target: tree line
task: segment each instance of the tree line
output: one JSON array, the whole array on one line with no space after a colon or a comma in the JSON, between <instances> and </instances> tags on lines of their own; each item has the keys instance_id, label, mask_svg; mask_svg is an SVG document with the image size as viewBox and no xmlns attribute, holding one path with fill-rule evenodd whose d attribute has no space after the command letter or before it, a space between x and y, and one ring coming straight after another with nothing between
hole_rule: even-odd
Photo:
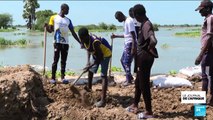
<instances>
[{"instance_id":1,"label":"tree line","mask_svg":"<svg viewBox=\"0 0 213 120\"><path fill-rule=\"evenodd\" d=\"M3 28L3 29L7 29L7 28L12 26L12 24L13 20L12 15L11 15L7 13L3 13L5 14L0 14L0 29Z\"/></svg>"},{"instance_id":2,"label":"tree line","mask_svg":"<svg viewBox=\"0 0 213 120\"><path fill-rule=\"evenodd\" d=\"M38 2L38 0L23 0L24 4L23 9L23 13L22 17L25 19L27 24L26 23L27 28L35 30L38 30L43 31L43 27L44 23L48 23L51 15L55 14L57 14L50 10L45 10L37 11L36 13L36 8L37 10L40 6ZM84 26L86 27L90 30L99 30L97 31L106 30L116 30L117 27L116 26L112 24L108 25L105 23L102 22L97 25L93 24L88 25ZM6 29L12 25L13 20L12 15L6 13L4 14L0 14L0 28ZM180 25L163 25L153 24L155 32L156 31L158 31L158 27L177 27L175 26L184 27L189 27L193 26L197 27L201 25L190 25L186 24ZM79 30L78 29L83 26L82 25L76 26L75 30Z\"/></svg>"}]
</instances>

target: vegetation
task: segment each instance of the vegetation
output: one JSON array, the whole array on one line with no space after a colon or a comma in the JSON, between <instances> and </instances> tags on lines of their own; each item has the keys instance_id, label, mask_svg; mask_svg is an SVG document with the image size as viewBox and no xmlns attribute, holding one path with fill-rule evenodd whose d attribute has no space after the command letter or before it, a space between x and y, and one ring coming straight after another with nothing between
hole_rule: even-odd
<instances>
[{"instance_id":1,"label":"vegetation","mask_svg":"<svg viewBox=\"0 0 213 120\"><path fill-rule=\"evenodd\" d=\"M161 48L164 49L170 48L169 47L169 45L165 43L166 44L161 45Z\"/></svg>"},{"instance_id":2,"label":"vegetation","mask_svg":"<svg viewBox=\"0 0 213 120\"><path fill-rule=\"evenodd\" d=\"M116 67L114 65L111 69L112 72L122 72L122 69L120 67Z\"/></svg>"},{"instance_id":3,"label":"vegetation","mask_svg":"<svg viewBox=\"0 0 213 120\"><path fill-rule=\"evenodd\" d=\"M161 25L155 24L153 24L153 27L154 31L158 31L159 29L157 28Z\"/></svg>"},{"instance_id":4,"label":"vegetation","mask_svg":"<svg viewBox=\"0 0 213 120\"><path fill-rule=\"evenodd\" d=\"M88 25L79 25L75 27L75 31L77 31L82 27L84 27L89 28L87 29L91 32L95 31L96 32L110 31L117 30L116 26L113 24L109 24L109 25L103 22L102 22L100 23L99 24L99 25L92 24Z\"/></svg>"},{"instance_id":5,"label":"vegetation","mask_svg":"<svg viewBox=\"0 0 213 120\"><path fill-rule=\"evenodd\" d=\"M14 35L26 35L26 33L14 33Z\"/></svg>"},{"instance_id":6,"label":"vegetation","mask_svg":"<svg viewBox=\"0 0 213 120\"><path fill-rule=\"evenodd\" d=\"M200 32L198 31L193 31L189 32L181 32L175 33L176 36L180 36L189 37L199 37L200 36Z\"/></svg>"},{"instance_id":7,"label":"vegetation","mask_svg":"<svg viewBox=\"0 0 213 120\"><path fill-rule=\"evenodd\" d=\"M53 14L57 14L50 10L40 10L42 11L37 11L36 13L36 17L37 19L36 20L35 29L40 31L44 31L43 30L44 23L48 23L50 18L50 16L55 15ZM87 25L81 25L75 26L75 31L77 31L82 27L84 27L89 28L87 29L91 31L89 32L94 32L92 31L99 32L107 31L111 30L109 31L115 30L117 29L115 25L113 24L107 24L103 22L102 22L97 25L93 24Z\"/></svg>"},{"instance_id":8,"label":"vegetation","mask_svg":"<svg viewBox=\"0 0 213 120\"><path fill-rule=\"evenodd\" d=\"M197 31L197 32L202 30L199 28L194 28L192 29L187 29L187 31Z\"/></svg>"},{"instance_id":9,"label":"vegetation","mask_svg":"<svg viewBox=\"0 0 213 120\"><path fill-rule=\"evenodd\" d=\"M57 14L50 10L40 10L42 11L37 11L36 14L36 18L37 18L36 22L35 27L36 30L43 31L44 30L43 25L44 27L44 23L48 23L51 16L55 14Z\"/></svg>"},{"instance_id":10,"label":"vegetation","mask_svg":"<svg viewBox=\"0 0 213 120\"><path fill-rule=\"evenodd\" d=\"M65 75L72 76L76 75L75 74L75 72L71 71L67 71L66 70ZM52 72L53 71L47 71L45 75L49 78L51 78ZM56 78L60 78L61 77L61 73L62 72L58 71L56 73Z\"/></svg>"},{"instance_id":11,"label":"vegetation","mask_svg":"<svg viewBox=\"0 0 213 120\"><path fill-rule=\"evenodd\" d=\"M19 39L19 40L13 42L14 45L23 46L27 45L27 40L23 39Z\"/></svg>"},{"instance_id":12,"label":"vegetation","mask_svg":"<svg viewBox=\"0 0 213 120\"><path fill-rule=\"evenodd\" d=\"M3 38L0 38L0 43L1 47L3 45L13 45L13 42L11 40L7 40Z\"/></svg>"},{"instance_id":13,"label":"vegetation","mask_svg":"<svg viewBox=\"0 0 213 120\"><path fill-rule=\"evenodd\" d=\"M168 74L173 76L177 74L177 71L175 70L171 70L168 72L170 73Z\"/></svg>"},{"instance_id":14,"label":"vegetation","mask_svg":"<svg viewBox=\"0 0 213 120\"><path fill-rule=\"evenodd\" d=\"M36 14L35 13L36 9L40 7L40 6L37 1L38 0L23 0L24 4L24 6L23 15L22 15L25 20L26 18L27 24L27 28L32 29L33 28L34 30L34 22L36 19Z\"/></svg>"},{"instance_id":15,"label":"vegetation","mask_svg":"<svg viewBox=\"0 0 213 120\"><path fill-rule=\"evenodd\" d=\"M178 25L170 24L172 25L159 25L159 27L200 27L202 26L198 24L192 25L186 24Z\"/></svg>"},{"instance_id":16,"label":"vegetation","mask_svg":"<svg viewBox=\"0 0 213 120\"><path fill-rule=\"evenodd\" d=\"M0 29L0 32L10 32L17 31L15 29Z\"/></svg>"},{"instance_id":17,"label":"vegetation","mask_svg":"<svg viewBox=\"0 0 213 120\"><path fill-rule=\"evenodd\" d=\"M17 41L7 40L3 38L0 38L0 46L7 46L12 45L23 46L27 45L27 40L23 39L15 40Z\"/></svg>"},{"instance_id":18,"label":"vegetation","mask_svg":"<svg viewBox=\"0 0 213 120\"><path fill-rule=\"evenodd\" d=\"M12 26L12 22L13 20L12 15L6 13L4 14L0 14L0 30L1 28L6 29L10 26Z\"/></svg>"},{"instance_id":19,"label":"vegetation","mask_svg":"<svg viewBox=\"0 0 213 120\"><path fill-rule=\"evenodd\" d=\"M114 72L122 72L122 68L114 66L112 66L111 71ZM101 68L99 68L98 71L99 74L101 72Z\"/></svg>"}]
</instances>

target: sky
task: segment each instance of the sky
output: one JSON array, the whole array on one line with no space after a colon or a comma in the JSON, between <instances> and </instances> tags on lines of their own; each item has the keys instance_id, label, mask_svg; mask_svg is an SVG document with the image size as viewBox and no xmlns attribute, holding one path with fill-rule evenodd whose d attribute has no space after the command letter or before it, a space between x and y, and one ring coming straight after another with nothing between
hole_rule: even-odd
<instances>
[{"instance_id":1,"label":"sky","mask_svg":"<svg viewBox=\"0 0 213 120\"><path fill-rule=\"evenodd\" d=\"M110 0L108 1L103 1L99 0L91 1L72 0L70 1L56 0L50 1L52 0L38 0L39 5L40 3L40 8L35 11L42 10L51 10L55 12L59 13L60 9L60 5L63 3L67 3L70 7L69 14L66 16L71 19L74 26L79 25L98 24L102 22L109 24L122 25L115 19L114 15L116 11L121 11L127 16L129 16L128 13L129 8L134 6L136 4L143 4L146 9L147 13L146 13L150 20L154 23L162 25L179 24L201 24L204 18L202 18L198 12L194 10L199 6L200 1L182 1L184 0L176 1L171 1L167 0L162 1L158 0L144 1L143 0L139 1L121 1L123 0L115 1ZM13 19L13 25L18 25L18 24L22 25L26 24L25 20L22 18L23 10L23 4L24 6L23 0L15 0L9 1L0 0L0 14L4 13L8 13L12 15Z\"/></svg>"}]
</instances>

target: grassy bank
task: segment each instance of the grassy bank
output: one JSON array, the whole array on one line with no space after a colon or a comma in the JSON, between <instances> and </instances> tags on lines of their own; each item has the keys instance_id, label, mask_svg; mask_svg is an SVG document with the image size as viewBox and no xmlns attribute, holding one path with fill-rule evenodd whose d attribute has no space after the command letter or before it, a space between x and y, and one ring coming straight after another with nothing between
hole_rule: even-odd
<instances>
[{"instance_id":1,"label":"grassy bank","mask_svg":"<svg viewBox=\"0 0 213 120\"><path fill-rule=\"evenodd\" d=\"M16 29L0 29L0 32L12 32L16 31Z\"/></svg>"},{"instance_id":2,"label":"grassy bank","mask_svg":"<svg viewBox=\"0 0 213 120\"><path fill-rule=\"evenodd\" d=\"M66 70L65 75L71 76L74 76L76 73L72 71L67 71ZM47 71L45 75L49 78L51 78L52 72L53 71ZM61 77L61 73L62 72L58 71L56 73L56 78L60 78Z\"/></svg>"},{"instance_id":3,"label":"grassy bank","mask_svg":"<svg viewBox=\"0 0 213 120\"><path fill-rule=\"evenodd\" d=\"M0 46L15 46L13 45L18 46L26 46L27 44L27 40L23 39L15 40L17 41L7 40L3 38L0 38Z\"/></svg>"},{"instance_id":4,"label":"grassy bank","mask_svg":"<svg viewBox=\"0 0 213 120\"><path fill-rule=\"evenodd\" d=\"M122 72L122 69L118 67L113 66L111 69L112 72ZM73 71L67 71L66 70L65 75L70 76L74 76L77 74ZM49 78L51 78L51 72L53 71L47 71L45 75ZM56 78L60 78L61 77L61 73L62 72L58 71L56 73ZM102 72L101 71L100 67L98 70L98 73Z\"/></svg>"},{"instance_id":5,"label":"grassy bank","mask_svg":"<svg viewBox=\"0 0 213 120\"><path fill-rule=\"evenodd\" d=\"M198 31L192 31L190 32L181 32L175 33L176 36L187 37L199 37L200 36L200 32Z\"/></svg>"}]
</instances>

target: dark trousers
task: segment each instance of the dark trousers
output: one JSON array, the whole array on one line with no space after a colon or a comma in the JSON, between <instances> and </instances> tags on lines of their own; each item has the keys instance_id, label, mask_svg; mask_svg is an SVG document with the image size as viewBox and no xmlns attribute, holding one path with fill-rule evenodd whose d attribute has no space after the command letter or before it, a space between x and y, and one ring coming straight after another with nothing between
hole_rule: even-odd
<instances>
[{"instance_id":1,"label":"dark trousers","mask_svg":"<svg viewBox=\"0 0 213 120\"><path fill-rule=\"evenodd\" d=\"M61 54L61 78L64 79L65 74L66 62L68 53L69 45L67 44L54 43L54 61L52 65L52 79L55 79L55 75L57 70L57 64L59 60Z\"/></svg>"},{"instance_id":2,"label":"dark trousers","mask_svg":"<svg viewBox=\"0 0 213 120\"><path fill-rule=\"evenodd\" d=\"M143 97L145 104L146 111L151 112L152 112L151 97L150 84L150 80L151 68L154 62L154 57L149 53L143 50L142 51L141 53L137 55L137 73L135 83L135 92L134 103L137 107L140 100L141 94L143 94Z\"/></svg>"},{"instance_id":3,"label":"dark trousers","mask_svg":"<svg viewBox=\"0 0 213 120\"><path fill-rule=\"evenodd\" d=\"M138 54L134 55L134 73L137 73L137 55ZM135 27L137 38L138 40L138 35L140 28L139 26L135 26ZM137 42L136 41L136 43L137 43Z\"/></svg>"},{"instance_id":4,"label":"dark trousers","mask_svg":"<svg viewBox=\"0 0 213 120\"><path fill-rule=\"evenodd\" d=\"M205 54L202 59L201 64L202 78L202 91L206 91L206 95L208 92L208 86L210 83L210 94L213 95L213 74L212 76L213 70L213 66L206 61L210 61L207 59L207 54ZM209 82L208 76L210 76L210 80ZM209 68L207 71L207 67Z\"/></svg>"},{"instance_id":5,"label":"dark trousers","mask_svg":"<svg viewBox=\"0 0 213 120\"><path fill-rule=\"evenodd\" d=\"M134 55L134 73L137 73L137 55L138 54Z\"/></svg>"}]
</instances>

